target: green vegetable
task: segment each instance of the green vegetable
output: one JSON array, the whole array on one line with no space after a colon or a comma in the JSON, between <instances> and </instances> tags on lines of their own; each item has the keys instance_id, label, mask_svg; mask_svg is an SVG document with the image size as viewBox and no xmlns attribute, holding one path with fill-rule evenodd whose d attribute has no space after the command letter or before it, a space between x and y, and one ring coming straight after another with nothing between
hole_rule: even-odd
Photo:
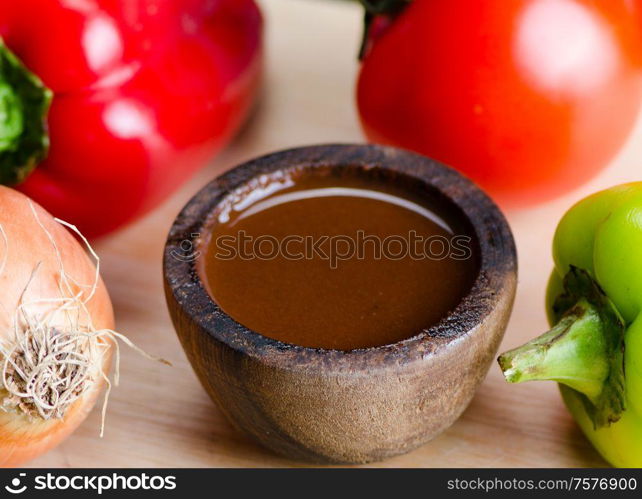
<instances>
[{"instance_id":1,"label":"green vegetable","mask_svg":"<svg viewBox=\"0 0 642 499\"><path fill-rule=\"evenodd\" d=\"M558 225L553 244L555 267L550 279L547 294L547 309L551 330L525 345L500 356L499 363L508 381L553 380L558 382L564 401L584 432L601 454L615 466L642 468L642 182L618 186L595 194L581 201L568 211Z\"/></svg>"},{"instance_id":2,"label":"green vegetable","mask_svg":"<svg viewBox=\"0 0 642 499\"><path fill-rule=\"evenodd\" d=\"M46 117L52 98L52 94L33 73L28 70L0 39L0 183L8 185L18 184L26 178L40 161L46 157L49 145L46 123Z\"/></svg>"}]
</instances>

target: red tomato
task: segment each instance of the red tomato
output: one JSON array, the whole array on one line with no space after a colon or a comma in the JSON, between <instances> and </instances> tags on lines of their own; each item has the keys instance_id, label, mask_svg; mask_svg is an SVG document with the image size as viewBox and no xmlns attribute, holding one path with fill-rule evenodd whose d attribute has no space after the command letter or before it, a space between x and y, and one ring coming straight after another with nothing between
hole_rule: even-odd
<instances>
[{"instance_id":1,"label":"red tomato","mask_svg":"<svg viewBox=\"0 0 642 499\"><path fill-rule=\"evenodd\" d=\"M371 35L359 78L357 96L362 125L370 140L412 149L458 168L492 193L503 204L522 205L553 197L588 180L609 162L625 142L638 113L641 96L640 57L642 53L642 36L632 2L624 0L415 0L383 29Z\"/></svg>"}]
</instances>

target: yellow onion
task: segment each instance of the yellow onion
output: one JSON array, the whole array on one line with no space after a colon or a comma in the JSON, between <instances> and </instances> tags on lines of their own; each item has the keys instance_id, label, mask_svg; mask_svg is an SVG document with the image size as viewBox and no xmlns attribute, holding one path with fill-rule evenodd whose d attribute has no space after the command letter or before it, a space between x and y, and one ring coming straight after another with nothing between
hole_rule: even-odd
<instances>
[{"instance_id":1,"label":"yellow onion","mask_svg":"<svg viewBox=\"0 0 642 499\"><path fill-rule=\"evenodd\" d=\"M107 375L115 337L113 311L108 292L99 276L96 255L61 223L25 196L9 188L0 187L0 466L15 466L44 453L60 443L75 430L91 410L102 387L109 382Z\"/></svg>"}]
</instances>

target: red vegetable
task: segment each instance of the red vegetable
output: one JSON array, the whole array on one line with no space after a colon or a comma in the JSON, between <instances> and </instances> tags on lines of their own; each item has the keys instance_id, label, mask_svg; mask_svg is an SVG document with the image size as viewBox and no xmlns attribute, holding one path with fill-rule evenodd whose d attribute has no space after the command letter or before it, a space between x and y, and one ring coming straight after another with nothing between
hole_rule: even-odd
<instances>
[{"instance_id":1,"label":"red vegetable","mask_svg":"<svg viewBox=\"0 0 642 499\"><path fill-rule=\"evenodd\" d=\"M6 44L0 55L0 180L8 185L23 182L17 187L58 217L74 223L88 236L100 236L134 219L159 203L228 141L247 115L258 87L261 62L261 16L253 0L24 0L0 2L0 32ZM53 96L48 116L50 150L40 116L47 111L49 96L38 80L51 90ZM7 50L11 50L33 74L31 76ZM30 171L44 157L43 162Z\"/></svg>"},{"instance_id":2,"label":"red vegetable","mask_svg":"<svg viewBox=\"0 0 642 499\"><path fill-rule=\"evenodd\" d=\"M584 182L606 165L622 146L636 118L641 98L640 59L642 52L642 36L634 3L623 0L413 0L374 0L370 8L381 12L372 16L358 86L358 104L363 127L370 140L412 149L458 168L497 196L503 204L522 205L555 196Z\"/></svg>"}]
</instances>

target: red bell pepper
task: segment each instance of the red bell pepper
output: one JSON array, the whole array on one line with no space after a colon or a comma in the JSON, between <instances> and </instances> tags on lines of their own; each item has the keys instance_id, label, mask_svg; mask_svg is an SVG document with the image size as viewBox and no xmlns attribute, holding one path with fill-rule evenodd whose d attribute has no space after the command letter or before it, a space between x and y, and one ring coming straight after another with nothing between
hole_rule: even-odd
<instances>
[{"instance_id":1,"label":"red bell pepper","mask_svg":"<svg viewBox=\"0 0 642 499\"><path fill-rule=\"evenodd\" d=\"M54 215L77 225L89 237L104 235L153 208L217 152L240 126L252 105L260 80L262 17L253 0L22 0L0 2L0 94L0 182L13 185L40 203Z\"/></svg>"}]
</instances>

